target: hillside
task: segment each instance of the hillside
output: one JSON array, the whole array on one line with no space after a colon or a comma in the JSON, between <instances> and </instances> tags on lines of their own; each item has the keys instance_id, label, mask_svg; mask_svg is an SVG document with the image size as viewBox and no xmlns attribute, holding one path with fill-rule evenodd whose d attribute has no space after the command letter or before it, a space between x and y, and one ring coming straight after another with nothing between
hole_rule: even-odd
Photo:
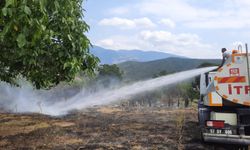
<instances>
[{"instance_id":1,"label":"hillside","mask_svg":"<svg viewBox=\"0 0 250 150\"><path fill-rule=\"evenodd\" d=\"M172 57L182 57L176 55L160 52L151 51L133 50L113 50L105 49L101 47L95 46L93 46L90 50L90 52L96 56L101 60L101 64L111 64L124 62L129 61L134 61L143 62L155 60Z\"/></svg>"},{"instance_id":2,"label":"hillside","mask_svg":"<svg viewBox=\"0 0 250 150\"><path fill-rule=\"evenodd\" d=\"M207 63L220 64L221 60L215 59L195 59L177 58L168 58L164 59L146 62L139 62L131 61L118 64L119 68L124 71L124 76L125 80L132 81L141 80L149 78L153 78L153 77L161 72L165 72L167 74L191 69L196 68L203 63Z\"/></svg>"}]
</instances>

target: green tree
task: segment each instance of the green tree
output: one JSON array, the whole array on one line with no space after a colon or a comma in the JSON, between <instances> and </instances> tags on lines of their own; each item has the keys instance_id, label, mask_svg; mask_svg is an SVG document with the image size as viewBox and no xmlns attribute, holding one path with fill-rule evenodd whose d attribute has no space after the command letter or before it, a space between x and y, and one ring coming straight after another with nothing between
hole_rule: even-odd
<instances>
[{"instance_id":1,"label":"green tree","mask_svg":"<svg viewBox=\"0 0 250 150\"><path fill-rule=\"evenodd\" d=\"M201 64L196 68L202 68L204 67L217 66L221 64L211 63L205 62Z\"/></svg>"},{"instance_id":2,"label":"green tree","mask_svg":"<svg viewBox=\"0 0 250 150\"><path fill-rule=\"evenodd\" d=\"M83 11L82 4L83 0L0 0L0 49L1 53L0 58L0 80L4 81L11 84L17 84L15 79L22 77L29 81L37 88L49 88L56 85L62 81L72 81L77 73L81 71L85 71L93 74L93 72L98 63L98 59L89 53L90 42L84 34L89 30L89 26L83 20Z\"/></svg>"},{"instance_id":3,"label":"green tree","mask_svg":"<svg viewBox=\"0 0 250 150\"><path fill-rule=\"evenodd\" d=\"M98 70L99 70L99 73L100 77L107 77L105 76L120 78L118 79L122 79L122 75L123 73L117 65L115 64L111 65L106 64L102 65L101 65Z\"/></svg>"},{"instance_id":4,"label":"green tree","mask_svg":"<svg viewBox=\"0 0 250 150\"><path fill-rule=\"evenodd\" d=\"M122 77L123 73L117 65L115 64L111 65L105 64L103 65L101 65L98 69L99 73L96 79L97 82L100 83L106 87L114 86L114 85L118 84L122 81Z\"/></svg>"},{"instance_id":5,"label":"green tree","mask_svg":"<svg viewBox=\"0 0 250 150\"><path fill-rule=\"evenodd\" d=\"M195 89L193 86L194 82L186 82L188 83L184 83L180 84L180 88L181 94L184 99L184 103L185 107L188 107L189 105L190 100L191 102L195 99L198 99L199 97L199 92L196 90Z\"/></svg>"},{"instance_id":6,"label":"green tree","mask_svg":"<svg viewBox=\"0 0 250 150\"><path fill-rule=\"evenodd\" d=\"M155 78L167 75L169 73L165 70L160 71L158 74L154 74L153 77L154 78Z\"/></svg>"}]
</instances>

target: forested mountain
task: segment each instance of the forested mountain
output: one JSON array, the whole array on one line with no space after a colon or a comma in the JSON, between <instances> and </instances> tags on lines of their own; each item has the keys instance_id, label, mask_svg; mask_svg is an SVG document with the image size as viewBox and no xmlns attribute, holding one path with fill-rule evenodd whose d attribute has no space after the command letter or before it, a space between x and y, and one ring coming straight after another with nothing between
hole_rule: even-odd
<instances>
[{"instance_id":1,"label":"forested mountain","mask_svg":"<svg viewBox=\"0 0 250 150\"><path fill-rule=\"evenodd\" d=\"M177 58L165 58L167 59L162 59L153 61L145 62L141 62L131 61L125 62L118 64L119 68L124 71L124 79L130 81L143 80L149 78L153 78L161 74L166 74L192 69L199 67L202 64L206 63L210 63L215 65L219 65L221 61L222 60L216 59L197 59Z\"/></svg>"}]
</instances>

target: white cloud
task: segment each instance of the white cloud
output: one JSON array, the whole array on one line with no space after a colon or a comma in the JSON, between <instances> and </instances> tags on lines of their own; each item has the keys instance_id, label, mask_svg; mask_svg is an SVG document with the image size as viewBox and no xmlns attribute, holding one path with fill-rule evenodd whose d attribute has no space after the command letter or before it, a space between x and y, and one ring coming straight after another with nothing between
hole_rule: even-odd
<instances>
[{"instance_id":1,"label":"white cloud","mask_svg":"<svg viewBox=\"0 0 250 150\"><path fill-rule=\"evenodd\" d=\"M136 6L140 13L143 14L147 14L154 15L162 17L165 17L177 20L189 19L193 18L197 15L197 11L183 1L179 0L169 1L163 0L159 0L149 1L145 0L142 2L137 4Z\"/></svg>"},{"instance_id":2,"label":"white cloud","mask_svg":"<svg viewBox=\"0 0 250 150\"><path fill-rule=\"evenodd\" d=\"M226 47L229 49L233 48L232 41L246 41L250 36L249 32L250 24L250 15L249 11L250 7L250 0L222 0L214 2L210 0L203 1L185 0L176 0L172 1L168 0L141 0L130 3L126 3L126 6L110 9L113 14L109 14L110 18L103 19L99 23L99 27L108 26L112 28L112 31L102 36L98 36L99 40L94 43L107 48L116 49L131 49L154 50L178 54L190 57L207 58L220 58L220 51L221 47ZM129 32L116 29L136 29ZM118 17L111 18L116 15ZM165 29L169 29L169 31L163 30ZM125 15L128 18L124 18Z\"/></svg>"},{"instance_id":3,"label":"white cloud","mask_svg":"<svg viewBox=\"0 0 250 150\"><path fill-rule=\"evenodd\" d=\"M140 33L140 37L144 40L145 43L150 43L153 50L154 49L155 49L180 55L191 57L200 58L211 58L215 57L218 52L212 53L213 47L212 45L203 43L198 35L190 33L173 34L173 33L166 31L143 31ZM220 56L219 54L217 57Z\"/></svg>"},{"instance_id":4,"label":"white cloud","mask_svg":"<svg viewBox=\"0 0 250 150\"><path fill-rule=\"evenodd\" d=\"M142 31L140 34L141 38L156 45L163 44L168 44L173 45L177 47L182 46L190 46L195 47L206 48L210 46L206 44L202 44L198 35L189 33L174 34L170 32L166 31Z\"/></svg>"},{"instance_id":5,"label":"white cloud","mask_svg":"<svg viewBox=\"0 0 250 150\"><path fill-rule=\"evenodd\" d=\"M194 34L188 33L175 34L167 31L155 31L145 30L137 34L128 36L123 35L121 36L112 36L98 41L93 44L95 44L99 46L111 49L117 50L124 49L128 50L135 49L145 50L146 51L151 50L165 52L195 58L217 58L221 56L219 50L211 45L203 43L198 35ZM217 50L214 53L213 50Z\"/></svg>"},{"instance_id":6,"label":"white cloud","mask_svg":"<svg viewBox=\"0 0 250 150\"><path fill-rule=\"evenodd\" d=\"M114 43L113 39L104 39L100 41L96 44L106 47L113 47L115 42Z\"/></svg>"},{"instance_id":7,"label":"white cloud","mask_svg":"<svg viewBox=\"0 0 250 150\"><path fill-rule=\"evenodd\" d=\"M147 48L146 44L145 46L145 42L141 41L137 36L129 36L131 37L125 36L112 36L107 38L106 38L95 42L94 44L102 47L111 49L116 50L130 50L137 49L146 50Z\"/></svg>"},{"instance_id":8,"label":"white cloud","mask_svg":"<svg viewBox=\"0 0 250 150\"><path fill-rule=\"evenodd\" d=\"M114 26L122 28L132 28L136 27L136 25L134 21L127 19L115 17L113 18L108 18L110 19L106 18L101 20L98 24L102 26Z\"/></svg>"},{"instance_id":9,"label":"white cloud","mask_svg":"<svg viewBox=\"0 0 250 150\"><path fill-rule=\"evenodd\" d=\"M230 0L233 2L230 4L236 5L240 7L249 7L250 5L250 1L248 0Z\"/></svg>"},{"instance_id":10,"label":"white cloud","mask_svg":"<svg viewBox=\"0 0 250 150\"><path fill-rule=\"evenodd\" d=\"M145 40L149 40L148 41L152 40L156 42L164 42L172 40L173 36L170 32L164 31L142 31L140 34L141 38Z\"/></svg>"},{"instance_id":11,"label":"white cloud","mask_svg":"<svg viewBox=\"0 0 250 150\"><path fill-rule=\"evenodd\" d=\"M139 11L143 15L153 15L157 17L164 18L168 18L183 25L187 25L187 27L195 28L199 27L200 28L213 28L211 29L220 28L249 28L250 16L249 10L250 6L250 0L222 0L215 3L211 2L209 5L203 6L198 5L199 2L194 3L192 0L173 0L175 1L158 0L151 1L145 0L141 1L143 2L137 3L134 11Z\"/></svg>"},{"instance_id":12,"label":"white cloud","mask_svg":"<svg viewBox=\"0 0 250 150\"><path fill-rule=\"evenodd\" d=\"M168 19L164 18L166 19L161 19L159 22L159 23L164 25L170 28L175 28L176 25L174 21L170 19Z\"/></svg>"},{"instance_id":13,"label":"white cloud","mask_svg":"<svg viewBox=\"0 0 250 150\"><path fill-rule=\"evenodd\" d=\"M177 0L171 1L161 0L157 0L151 1L145 0L137 4L135 9L139 10L141 14L148 15L154 15L160 17L166 17L174 20L181 21L201 20L206 20L210 18L216 17L219 15L223 15L228 13L226 12L230 12L229 10L219 9L217 10L208 8L200 7L191 3L191 0ZM217 5L212 3L211 3L211 5Z\"/></svg>"},{"instance_id":14,"label":"white cloud","mask_svg":"<svg viewBox=\"0 0 250 150\"><path fill-rule=\"evenodd\" d=\"M156 26L150 19L145 17L143 18L130 19L114 17L115 18L106 18L101 20L98 24L101 26L112 26L117 27L122 29L126 29L141 28L151 28Z\"/></svg>"},{"instance_id":15,"label":"white cloud","mask_svg":"<svg viewBox=\"0 0 250 150\"><path fill-rule=\"evenodd\" d=\"M138 27L151 28L157 26L148 18L144 17L144 18L133 19L133 20Z\"/></svg>"}]
</instances>

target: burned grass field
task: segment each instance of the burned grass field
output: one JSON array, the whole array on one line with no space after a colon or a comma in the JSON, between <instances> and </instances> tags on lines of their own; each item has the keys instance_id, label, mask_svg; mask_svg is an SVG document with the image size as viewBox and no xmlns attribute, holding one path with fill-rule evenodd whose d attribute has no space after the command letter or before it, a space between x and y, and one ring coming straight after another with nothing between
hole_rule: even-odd
<instances>
[{"instance_id":1,"label":"burned grass field","mask_svg":"<svg viewBox=\"0 0 250 150\"><path fill-rule=\"evenodd\" d=\"M100 107L96 108L91 108L81 112L74 112L66 116L60 117L54 117L38 114L11 114L2 112L0 115L0 149L21 149L25 150L42 149L75 149L90 150L88 149L111 150L116 149L120 150L133 149L137 150L144 149L168 149L172 150L177 149L210 149L210 146L202 144L199 137L199 131L197 123L197 113L195 109L178 109L156 108L131 109L126 109L119 107Z\"/></svg>"}]
</instances>

